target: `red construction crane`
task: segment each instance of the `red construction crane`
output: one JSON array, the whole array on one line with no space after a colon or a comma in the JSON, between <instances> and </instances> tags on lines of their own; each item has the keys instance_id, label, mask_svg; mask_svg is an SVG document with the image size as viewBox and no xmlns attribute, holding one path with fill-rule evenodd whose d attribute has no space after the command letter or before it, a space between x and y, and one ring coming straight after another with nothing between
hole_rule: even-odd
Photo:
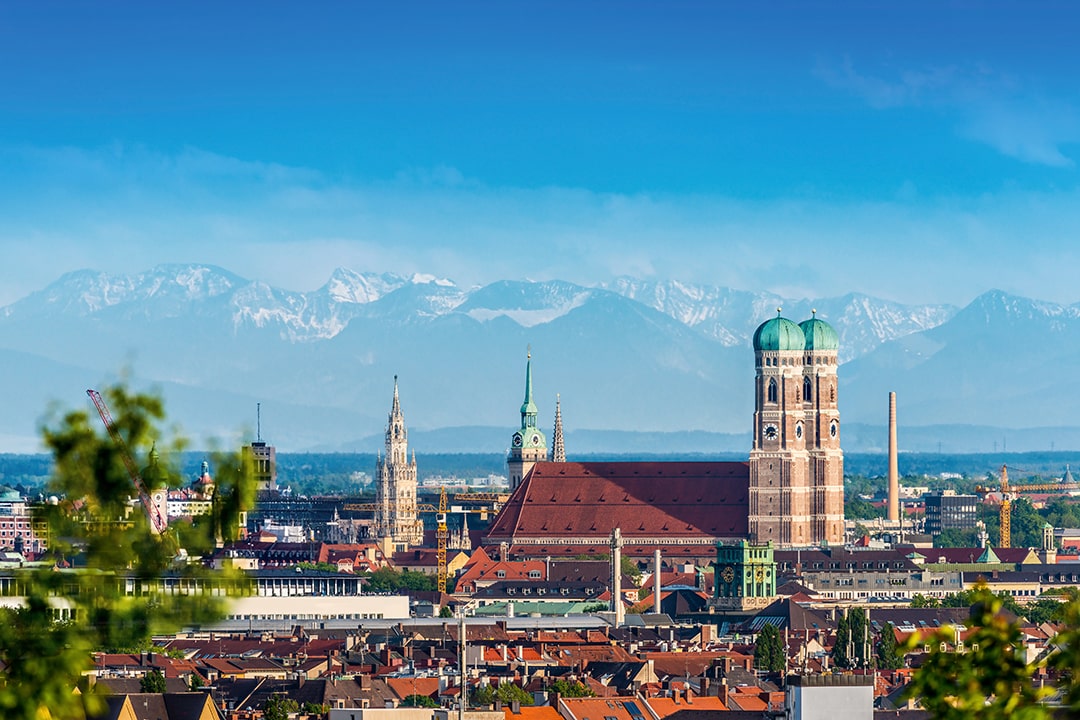
<instances>
[{"instance_id":1,"label":"red construction crane","mask_svg":"<svg viewBox=\"0 0 1080 720\"><path fill-rule=\"evenodd\" d=\"M167 528L167 520L151 497L132 457L127 445L114 424L110 413L101 395L96 390L88 389L87 394L93 402L109 434L119 449L121 457L136 488L139 499L148 518L151 531L155 534L162 534Z\"/></svg>"}]
</instances>

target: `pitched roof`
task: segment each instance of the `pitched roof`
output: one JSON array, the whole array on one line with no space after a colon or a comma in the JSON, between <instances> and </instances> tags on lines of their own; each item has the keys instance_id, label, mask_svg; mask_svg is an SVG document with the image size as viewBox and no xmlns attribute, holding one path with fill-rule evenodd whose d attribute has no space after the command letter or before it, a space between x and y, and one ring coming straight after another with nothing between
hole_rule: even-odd
<instances>
[{"instance_id":1,"label":"pitched roof","mask_svg":"<svg viewBox=\"0 0 1080 720\"><path fill-rule=\"evenodd\" d=\"M635 537L662 537L669 539L712 537L741 538L748 534L748 504L749 464L744 462L622 462L558 463L541 462L536 464L493 522L486 535L487 543L513 540L522 537L563 537L569 534L578 537L608 538L615 527L620 527L624 538L631 543Z\"/></svg>"}]
</instances>

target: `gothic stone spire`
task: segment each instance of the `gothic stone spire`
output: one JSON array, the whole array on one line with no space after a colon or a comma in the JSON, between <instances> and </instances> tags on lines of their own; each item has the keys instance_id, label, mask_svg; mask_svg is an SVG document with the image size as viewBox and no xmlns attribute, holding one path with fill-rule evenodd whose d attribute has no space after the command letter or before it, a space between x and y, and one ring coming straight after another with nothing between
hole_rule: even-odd
<instances>
[{"instance_id":1,"label":"gothic stone spire","mask_svg":"<svg viewBox=\"0 0 1080 720\"><path fill-rule=\"evenodd\" d=\"M555 413L555 423L553 432L552 461L561 463L566 461L563 436L560 401L560 396L557 394L556 408Z\"/></svg>"}]
</instances>

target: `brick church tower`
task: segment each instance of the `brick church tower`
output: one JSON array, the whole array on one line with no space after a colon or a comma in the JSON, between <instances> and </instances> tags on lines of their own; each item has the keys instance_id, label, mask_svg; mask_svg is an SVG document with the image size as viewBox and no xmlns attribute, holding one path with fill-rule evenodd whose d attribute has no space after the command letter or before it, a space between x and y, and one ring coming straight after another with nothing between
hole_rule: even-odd
<instances>
[{"instance_id":1,"label":"brick church tower","mask_svg":"<svg viewBox=\"0 0 1080 720\"><path fill-rule=\"evenodd\" d=\"M755 358L755 406L752 449L750 455L749 532L752 541L791 548L843 542L843 460L839 442L839 416L837 408L837 334L830 325L814 317L800 325L780 316L774 317L758 327L753 339Z\"/></svg>"}]
</instances>

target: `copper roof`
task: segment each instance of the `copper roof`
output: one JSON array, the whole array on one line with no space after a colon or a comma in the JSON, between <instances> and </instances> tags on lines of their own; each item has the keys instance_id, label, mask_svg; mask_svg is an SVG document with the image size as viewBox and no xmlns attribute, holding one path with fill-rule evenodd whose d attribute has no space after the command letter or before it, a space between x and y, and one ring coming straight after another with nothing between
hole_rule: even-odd
<instances>
[{"instance_id":1,"label":"copper roof","mask_svg":"<svg viewBox=\"0 0 1080 720\"><path fill-rule=\"evenodd\" d=\"M531 537L582 537L607 538L614 527L620 527L624 538L631 543L635 537L682 539L708 537L736 538L747 536L749 465L744 462L617 462L559 463L541 462L536 464L493 522L486 535L488 543Z\"/></svg>"}]
</instances>

